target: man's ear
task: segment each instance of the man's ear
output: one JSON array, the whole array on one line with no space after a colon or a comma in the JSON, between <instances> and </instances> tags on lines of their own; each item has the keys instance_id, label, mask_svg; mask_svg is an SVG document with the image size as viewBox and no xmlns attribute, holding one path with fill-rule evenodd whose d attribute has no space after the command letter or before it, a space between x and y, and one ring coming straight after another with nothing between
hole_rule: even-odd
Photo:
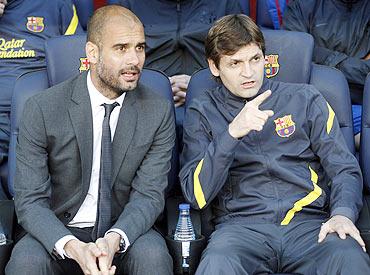
<instances>
[{"instance_id":1,"label":"man's ear","mask_svg":"<svg viewBox=\"0 0 370 275\"><path fill-rule=\"evenodd\" d=\"M214 61L210 59L207 59L209 67L210 70L213 76L218 77L219 77L220 73L219 74L219 70L216 65Z\"/></svg>"},{"instance_id":2,"label":"man's ear","mask_svg":"<svg viewBox=\"0 0 370 275\"><path fill-rule=\"evenodd\" d=\"M91 64L97 64L99 59L99 49L97 45L89 41L88 41L85 46L86 56Z\"/></svg>"}]
</instances>

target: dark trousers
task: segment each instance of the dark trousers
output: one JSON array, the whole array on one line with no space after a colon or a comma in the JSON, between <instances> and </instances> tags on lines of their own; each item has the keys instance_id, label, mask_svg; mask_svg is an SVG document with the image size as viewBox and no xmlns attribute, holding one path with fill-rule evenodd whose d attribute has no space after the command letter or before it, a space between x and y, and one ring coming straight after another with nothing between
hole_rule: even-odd
<instances>
[{"instance_id":1,"label":"dark trousers","mask_svg":"<svg viewBox=\"0 0 370 275\"><path fill-rule=\"evenodd\" d=\"M281 272L308 275L329 275L344 274L355 275L370 274L370 261L369 257L355 240L349 237L342 241L336 234L329 234L322 244L317 242L322 220L311 220L300 222L292 222L286 226L271 224L225 224L218 226L211 236L208 246L204 251L196 274L200 275L211 274L225 274L229 275L236 274L267 274Z\"/></svg>"},{"instance_id":2,"label":"dark trousers","mask_svg":"<svg viewBox=\"0 0 370 275\"><path fill-rule=\"evenodd\" d=\"M159 233L151 229L146 233L141 236L131 245L126 253L122 254L116 254L113 263L117 268L116 274L159 274L157 275L173 274L172 258L169 254L164 240ZM16 244L12 252L11 258L6 268L6 274L13 275L18 275L25 274L30 275L71 274L84 274L75 260L67 259L54 260L51 256L39 242L28 233ZM80 240L86 242L91 242L91 230L71 228L72 233Z\"/></svg>"}]
</instances>

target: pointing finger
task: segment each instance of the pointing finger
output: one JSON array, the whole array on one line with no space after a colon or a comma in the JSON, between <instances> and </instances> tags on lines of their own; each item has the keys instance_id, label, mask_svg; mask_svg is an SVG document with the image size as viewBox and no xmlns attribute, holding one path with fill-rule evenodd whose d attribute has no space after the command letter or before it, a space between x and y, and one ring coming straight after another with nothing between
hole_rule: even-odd
<instances>
[{"instance_id":1,"label":"pointing finger","mask_svg":"<svg viewBox=\"0 0 370 275\"><path fill-rule=\"evenodd\" d=\"M252 104L257 107L259 107L259 105L263 103L271 94L271 90L268 90L258 96L254 99L251 101L249 102Z\"/></svg>"}]
</instances>

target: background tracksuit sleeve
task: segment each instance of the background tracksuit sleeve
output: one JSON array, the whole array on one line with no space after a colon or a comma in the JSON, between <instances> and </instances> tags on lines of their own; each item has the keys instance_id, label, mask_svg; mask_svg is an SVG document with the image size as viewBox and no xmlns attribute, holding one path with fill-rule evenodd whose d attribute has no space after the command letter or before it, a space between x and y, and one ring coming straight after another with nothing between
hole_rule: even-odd
<instances>
[{"instance_id":1,"label":"background tracksuit sleeve","mask_svg":"<svg viewBox=\"0 0 370 275\"><path fill-rule=\"evenodd\" d=\"M67 1L63 1L60 7L60 16L59 21L60 34L65 35L82 34L84 33L79 21L75 5L69 0Z\"/></svg>"},{"instance_id":2,"label":"background tracksuit sleeve","mask_svg":"<svg viewBox=\"0 0 370 275\"><path fill-rule=\"evenodd\" d=\"M310 133L310 137L312 149L316 155L320 158L320 162L326 173L331 180L330 210L331 216L336 215L343 215L355 222L362 207L362 188L363 182L361 172L357 160L350 152L347 147L334 112L330 106L320 94L316 91L312 101L309 105L307 115L309 124L311 129Z\"/></svg>"},{"instance_id":3,"label":"background tracksuit sleeve","mask_svg":"<svg viewBox=\"0 0 370 275\"><path fill-rule=\"evenodd\" d=\"M370 60L365 60L358 57L353 57L349 56L343 52L336 51L318 44L314 36L315 47L314 45L313 59L314 63L335 67L343 72L346 78L349 82L363 85L367 74L370 70ZM284 13L283 28L287 30L294 31L304 32L312 34L311 29L313 23L311 18L313 15L312 10L316 8L312 3L312 1L297 1L290 3ZM330 28L329 24L326 28ZM334 28L332 32L335 32Z\"/></svg>"},{"instance_id":4,"label":"background tracksuit sleeve","mask_svg":"<svg viewBox=\"0 0 370 275\"><path fill-rule=\"evenodd\" d=\"M206 118L201 114L202 112L197 107L195 103L187 109L184 125L184 134L183 138L184 146L181 157L181 164L180 179L183 193L187 201L196 209L200 209L209 204L216 196L227 180L229 173L229 169L234 159L234 153L239 141L230 136L227 128L222 133L212 133Z\"/></svg>"}]
</instances>

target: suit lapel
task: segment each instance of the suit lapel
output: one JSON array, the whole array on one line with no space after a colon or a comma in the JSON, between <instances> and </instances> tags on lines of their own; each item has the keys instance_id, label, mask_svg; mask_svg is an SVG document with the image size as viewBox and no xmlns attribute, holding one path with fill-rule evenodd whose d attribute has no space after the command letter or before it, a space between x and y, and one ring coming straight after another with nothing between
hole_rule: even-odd
<instances>
[{"instance_id":1,"label":"suit lapel","mask_svg":"<svg viewBox=\"0 0 370 275\"><path fill-rule=\"evenodd\" d=\"M83 194L86 194L88 190L90 183L90 179L92 166L93 152L93 130L92 113L90 100L87 87L86 76L87 74L85 73L78 78L72 92L71 99L71 104L69 108L69 113L77 141L80 153L81 164L82 174L82 186ZM82 198L86 197L83 195Z\"/></svg>"},{"instance_id":2,"label":"suit lapel","mask_svg":"<svg viewBox=\"0 0 370 275\"><path fill-rule=\"evenodd\" d=\"M122 163L132 139L136 128L137 118L138 115L135 102L136 102L136 96L137 90L127 92L120 113L115 133L113 140L113 169L112 186L115 181Z\"/></svg>"}]
</instances>

